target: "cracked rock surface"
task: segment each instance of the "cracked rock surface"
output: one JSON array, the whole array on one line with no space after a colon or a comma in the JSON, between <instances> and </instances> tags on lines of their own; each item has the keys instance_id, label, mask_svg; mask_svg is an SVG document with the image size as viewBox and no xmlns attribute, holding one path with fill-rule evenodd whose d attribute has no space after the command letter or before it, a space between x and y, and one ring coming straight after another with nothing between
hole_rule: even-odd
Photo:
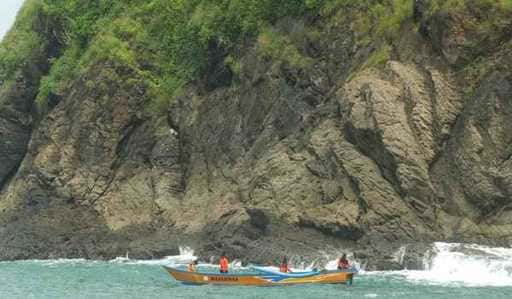
<instances>
[{"instance_id":1,"label":"cracked rock surface","mask_svg":"<svg viewBox=\"0 0 512 299\"><path fill-rule=\"evenodd\" d=\"M154 117L144 109L149 97L146 86L136 83L138 74L106 60L87 71L64 92L58 103L39 120L34 120L33 105L40 77L47 69L45 52L30 73L22 72L14 83L0 85L0 259L64 257L110 258L130 253L130 257L153 258L178 253L178 246L189 245L206 259L225 250L231 257L265 263L286 254L301 260L348 251L372 269L421 268L421 255L432 241L454 241L509 245L512 240L512 56L510 35L498 48L488 49L484 58L494 62L478 81L474 93L466 93L465 79L457 72L456 64L468 55L461 45L463 28L458 17L438 15L424 24L414 42L416 57L400 52L381 67L351 68L363 50L358 48L346 23L329 29L318 45L311 66L297 69L281 62L257 57L255 48L248 48L242 59L238 83L206 90L189 85L163 116ZM410 247L402 265L392 255L402 246ZM121 80L111 80L113 73Z\"/></svg>"}]
</instances>

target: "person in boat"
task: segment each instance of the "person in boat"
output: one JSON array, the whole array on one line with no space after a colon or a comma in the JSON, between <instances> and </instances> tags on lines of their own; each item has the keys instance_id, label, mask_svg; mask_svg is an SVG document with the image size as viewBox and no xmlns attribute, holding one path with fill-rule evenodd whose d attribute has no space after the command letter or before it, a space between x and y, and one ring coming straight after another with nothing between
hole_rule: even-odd
<instances>
[{"instance_id":1,"label":"person in boat","mask_svg":"<svg viewBox=\"0 0 512 299\"><path fill-rule=\"evenodd\" d=\"M191 272L196 272L197 270L198 261L196 260L192 261L192 262L188 264L188 271Z\"/></svg>"},{"instance_id":2,"label":"person in boat","mask_svg":"<svg viewBox=\"0 0 512 299\"><path fill-rule=\"evenodd\" d=\"M341 258L339 258L338 263L337 269L340 270L346 270L350 268L350 264L347 258L346 254L343 254Z\"/></svg>"},{"instance_id":3,"label":"person in boat","mask_svg":"<svg viewBox=\"0 0 512 299\"><path fill-rule=\"evenodd\" d=\"M284 256L280 264L280 268L279 266L280 272L286 273L289 273L290 271L288 264L288 260L286 256Z\"/></svg>"},{"instance_id":4,"label":"person in boat","mask_svg":"<svg viewBox=\"0 0 512 299\"><path fill-rule=\"evenodd\" d=\"M229 262L227 258L225 253L223 253L220 259L219 263L220 269L220 273L228 273Z\"/></svg>"}]
</instances>

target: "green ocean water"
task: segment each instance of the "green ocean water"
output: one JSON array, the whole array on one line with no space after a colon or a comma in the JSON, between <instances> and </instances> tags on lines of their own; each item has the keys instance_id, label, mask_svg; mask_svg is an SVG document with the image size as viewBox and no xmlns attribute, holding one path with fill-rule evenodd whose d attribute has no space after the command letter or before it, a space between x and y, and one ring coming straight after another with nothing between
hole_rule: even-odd
<instances>
[{"instance_id":1,"label":"green ocean water","mask_svg":"<svg viewBox=\"0 0 512 299\"><path fill-rule=\"evenodd\" d=\"M421 272L394 272L364 273L356 277L353 286L339 285L322 285L271 287L184 286L171 278L159 263L133 262L107 262L76 260L49 260L38 261L0 262L0 298L399 298L512 298L512 286L472 286L464 283L431 281L422 278Z\"/></svg>"}]
</instances>

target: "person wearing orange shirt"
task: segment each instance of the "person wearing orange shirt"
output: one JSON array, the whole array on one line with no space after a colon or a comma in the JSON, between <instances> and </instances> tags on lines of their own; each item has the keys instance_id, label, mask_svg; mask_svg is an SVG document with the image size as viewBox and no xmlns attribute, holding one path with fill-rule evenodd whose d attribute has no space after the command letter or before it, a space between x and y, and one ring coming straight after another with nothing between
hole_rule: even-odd
<instances>
[{"instance_id":1,"label":"person wearing orange shirt","mask_svg":"<svg viewBox=\"0 0 512 299\"><path fill-rule=\"evenodd\" d=\"M229 263L229 262L227 258L225 253L223 253L220 259L219 263L220 269L220 273L228 273Z\"/></svg>"},{"instance_id":2,"label":"person wearing orange shirt","mask_svg":"<svg viewBox=\"0 0 512 299\"><path fill-rule=\"evenodd\" d=\"M279 268L280 270L280 272L286 273L290 272L288 264L288 261L286 256L284 256L282 260Z\"/></svg>"}]
</instances>

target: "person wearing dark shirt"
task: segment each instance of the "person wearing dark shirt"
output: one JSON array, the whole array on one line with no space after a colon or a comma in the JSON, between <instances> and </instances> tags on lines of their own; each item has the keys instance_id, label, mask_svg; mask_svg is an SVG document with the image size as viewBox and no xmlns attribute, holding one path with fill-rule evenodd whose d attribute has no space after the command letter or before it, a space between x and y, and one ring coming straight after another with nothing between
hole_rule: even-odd
<instances>
[{"instance_id":1,"label":"person wearing dark shirt","mask_svg":"<svg viewBox=\"0 0 512 299\"><path fill-rule=\"evenodd\" d=\"M340 270L346 270L350 268L350 264L346 256L346 254L343 254L341 258L338 260L338 264L337 269Z\"/></svg>"},{"instance_id":2,"label":"person wearing dark shirt","mask_svg":"<svg viewBox=\"0 0 512 299\"><path fill-rule=\"evenodd\" d=\"M187 268L189 272L196 272L197 270L198 261L196 260L195 260L190 263L189 262L188 268Z\"/></svg>"}]
</instances>

